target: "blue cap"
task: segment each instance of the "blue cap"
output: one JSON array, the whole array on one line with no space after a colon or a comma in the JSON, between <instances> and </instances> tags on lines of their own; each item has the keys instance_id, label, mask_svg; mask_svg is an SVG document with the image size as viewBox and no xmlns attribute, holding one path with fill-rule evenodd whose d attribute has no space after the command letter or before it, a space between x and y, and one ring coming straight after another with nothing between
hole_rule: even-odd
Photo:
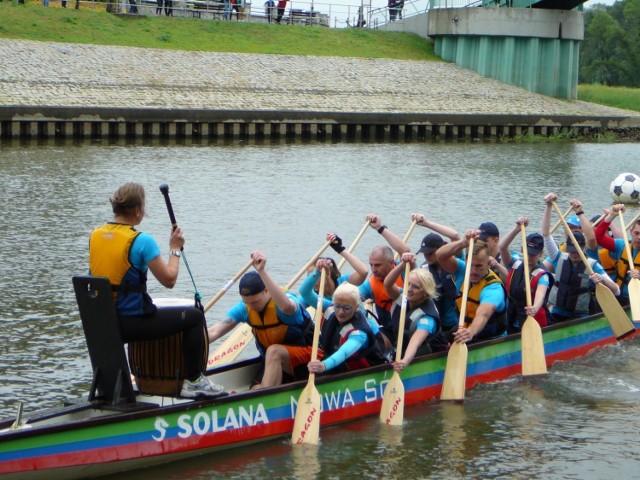
<instances>
[{"instance_id":1,"label":"blue cap","mask_svg":"<svg viewBox=\"0 0 640 480\"><path fill-rule=\"evenodd\" d=\"M581 227L580 221L578 217L575 215L573 215L566 218L566 221L569 225L577 227Z\"/></svg>"}]
</instances>

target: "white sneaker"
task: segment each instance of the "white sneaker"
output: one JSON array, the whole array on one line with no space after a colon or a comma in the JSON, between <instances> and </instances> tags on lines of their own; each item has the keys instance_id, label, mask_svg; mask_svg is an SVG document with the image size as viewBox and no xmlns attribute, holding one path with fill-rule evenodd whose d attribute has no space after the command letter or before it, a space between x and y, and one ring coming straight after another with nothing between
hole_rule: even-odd
<instances>
[{"instance_id":1,"label":"white sneaker","mask_svg":"<svg viewBox=\"0 0 640 480\"><path fill-rule=\"evenodd\" d=\"M216 396L220 394L224 391L224 387L211 382L207 377L201 374L201 375L197 380L193 382L186 379L184 380L180 395L182 397L191 398L195 398L199 396Z\"/></svg>"}]
</instances>

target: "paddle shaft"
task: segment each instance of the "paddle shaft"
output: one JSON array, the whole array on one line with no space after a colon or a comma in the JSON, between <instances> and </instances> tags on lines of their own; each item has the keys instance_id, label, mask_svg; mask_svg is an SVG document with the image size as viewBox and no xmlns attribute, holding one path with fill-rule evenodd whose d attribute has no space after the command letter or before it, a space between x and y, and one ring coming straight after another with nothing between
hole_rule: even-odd
<instances>
[{"instance_id":1,"label":"paddle shaft","mask_svg":"<svg viewBox=\"0 0 640 480\"><path fill-rule=\"evenodd\" d=\"M466 313L471 269L471 264L473 257L474 239L470 237L469 242L467 260L464 279L462 288L463 292L460 311L459 322L459 327L463 327L465 322Z\"/></svg>"},{"instance_id":2,"label":"paddle shaft","mask_svg":"<svg viewBox=\"0 0 640 480\"><path fill-rule=\"evenodd\" d=\"M245 265L213 298L205 305L204 310L206 312L219 300L252 265L254 260L249 260Z\"/></svg>"},{"instance_id":3,"label":"paddle shaft","mask_svg":"<svg viewBox=\"0 0 640 480\"><path fill-rule=\"evenodd\" d=\"M406 317L407 303L407 293L409 280L408 279L411 269L411 264L407 263L405 267L404 282L404 286L402 295L400 316L398 330L398 337L397 341L395 361L397 362L402 359L402 352L404 332L405 321Z\"/></svg>"},{"instance_id":4,"label":"paddle shaft","mask_svg":"<svg viewBox=\"0 0 640 480\"><path fill-rule=\"evenodd\" d=\"M550 231L550 234L553 235L553 234L559 227L563 222L563 221L569 214L572 210L572 209L571 205L565 212L564 214L561 214L558 209L558 215L560 215L560 217L556 223L554 225Z\"/></svg>"},{"instance_id":5,"label":"paddle shaft","mask_svg":"<svg viewBox=\"0 0 640 480\"><path fill-rule=\"evenodd\" d=\"M587 259L579 244L577 242L574 235L564 217L561 217L561 221L563 224L567 234L571 240L582 261L585 265L590 275L594 273L593 269ZM552 205L555 209L559 216L561 214L559 208L555 202L552 202Z\"/></svg>"},{"instance_id":6,"label":"paddle shaft","mask_svg":"<svg viewBox=\"0 0 640 480\"><path fill-rule=\"evenodd\" d=\"M627 230L633 227L633 226L640 218L640 211L631 221L628 225L627 228Z\"/></svg>"},{"instance_id":7,"label":"paddle shaft","mask_svg":"<svg viewBox=\"0 0 640 480\"><path fill-rule=\"evenodd\" d=\"M328 247L329 247L330 243L328 240L309 260L304 266L285 287L286 290L290 289L294 285L313 263L317 261L317 260Z\"/></svg>"},{"instance_id":8,"label":"paddle shaft","mask_svg":"<svg viewBox=\"0 0 640 480\"><path fill-rule=\"evenodd\" d=\"M521 229L522 242L523 248L523 261L525 281L525 286L526 298L527 306L532 306L532 300L530 280L530 272L528 260L528 254L526 240L526 229L525 225L521 223L520 225Z\"/></svg>"},{"instance_id":9,"label":"paddle shaft","mask_svg":"<svg viewBox=\"0 0 640 480\"><path fill-rule=\"evenodd\" d=\"M417 224L417 220L413 220L408 230L402 240L405 244L408 241L411 235ZM396 261L399 259L400 255L397 251L394 255L394 260Z\"/></svg>"},{"instance_id":10,"label":"paddle shaft","mask_svg":"<svg viewBox=\"0 0 640 480\"><path fill-rule=\"evenodd\" d=\"M627 285L630 304L632 313L632 317L634 321L640 321L640 297L638 296L640 293L640 280L631 276ZM631 247L627 237L626 228L623 216L623 212L619 212L619 217L628 260L629 269L635 269L634 260Z\"/></svg>"},{"instance_id":11,"label":"paddle shaft","mask_svg":"<svg viewBox=\"0 0 640 480\"><path fill-rule=\"evenodd\" d=\"M370 224L370 220L367 220L359 233L347 250L348 253L352 253L355 249L358 244L368 228ZM338 270L341 270L347 260L343 257L337 265Z\"/></svg>"}]
</instances>

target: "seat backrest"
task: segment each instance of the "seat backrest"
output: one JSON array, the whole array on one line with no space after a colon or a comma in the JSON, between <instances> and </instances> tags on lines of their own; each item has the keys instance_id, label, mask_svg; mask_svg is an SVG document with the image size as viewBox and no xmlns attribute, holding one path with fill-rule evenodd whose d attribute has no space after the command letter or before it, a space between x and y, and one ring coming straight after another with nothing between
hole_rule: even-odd
<instances>
[{"instance_id":1,"label":"seat backrest","mask_svg":"<svg viewBox=\"0 0 640 480\"><path fill-rule=\"evenodd\" d=\"M115 405L122 403L135 403L136 400L120 330L109 280L105 277L75 276L73 282L76 297L93 371L93 380L89 400L102 399Z\"/></svg>"}]
</instances>

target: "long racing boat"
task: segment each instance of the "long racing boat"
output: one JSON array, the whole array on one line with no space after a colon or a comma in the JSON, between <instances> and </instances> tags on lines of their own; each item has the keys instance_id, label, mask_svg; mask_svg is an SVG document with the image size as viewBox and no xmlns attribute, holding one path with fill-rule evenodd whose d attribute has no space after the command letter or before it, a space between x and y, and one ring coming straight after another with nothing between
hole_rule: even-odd
<instances>
[{"instance_id":1,"label":"long racing boat","mask_svg":"<svg viewBox=\"0 0 640 480\"><path fill-rule=\"evenodd\" d=\"M18 479L75 479L116 473L291 435L297 401L307 382L301 381L261 390L249 390L250 383L261 366L257 358L209 370L206 375L213 381L226 386L229 396L205 400L191 400L135 393L135 401L116 405L99 400L71 402L59 407L0 421L0 475ZM322 375L316 378L316 385L322 399L321 425L324 427L379 414L383 391L392 374L390 364L341 374ZM617 341L605 317L601 313L588 317L569 321L543 328L543 336L547 365L581 356L592 350ZM517 334L469 345L466 389L482 383L499 381L521 373L521 336ZM439 398L444 375L446 351L415 359L402 373L406 406ZM636 336L637 330L627 337Z\"/></svg>"}]
</instances>

